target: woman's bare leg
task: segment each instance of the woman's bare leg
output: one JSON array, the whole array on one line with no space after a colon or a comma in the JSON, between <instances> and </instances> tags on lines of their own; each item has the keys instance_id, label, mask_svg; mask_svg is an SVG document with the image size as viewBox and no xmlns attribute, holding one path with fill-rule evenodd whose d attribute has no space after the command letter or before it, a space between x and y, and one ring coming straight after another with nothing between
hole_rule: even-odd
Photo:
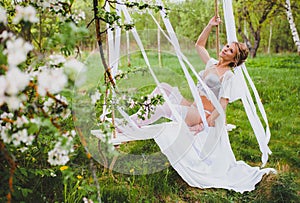
<instances>
[{"instance_id":1,"label":"woman's bare leg","mask_svg":"<svg viewBox=\"0 0 300 203\"><path fill-rule=\"evenodd\" d=\"M198 114L198 109L193 106L189 106L191 107L188 107L187 112L185 119L186 124L190 127L202 123L202 120L199 113Z\"/></svg>"}]
</instances>

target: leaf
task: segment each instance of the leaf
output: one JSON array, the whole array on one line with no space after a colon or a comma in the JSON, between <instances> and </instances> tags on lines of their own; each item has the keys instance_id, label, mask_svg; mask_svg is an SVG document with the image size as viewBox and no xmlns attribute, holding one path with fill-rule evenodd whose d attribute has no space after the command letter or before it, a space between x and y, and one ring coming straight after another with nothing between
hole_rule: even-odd
<instances>
[{"instance_id":1,"label":"leaf","mask_svg":"<svg viewBox=\"0 0 300 203\"><path fill-rule=\"evenodd\" d=\"M32 190L27 188L21 188L22 195L25 197L27 197L29 193L32 193Z\"/></svg>"},{"instance_id":2,"label":"leaf","mask_svg":"<svg viewBox=\"0 0 300 203\"><path fill-rule=\"evenodd\" d=\"M32 122L29 126L28 131L29 134L34 134L38 132L39 130L39 126L37 124L33 123Z\"/></svg>"}]
</instances>

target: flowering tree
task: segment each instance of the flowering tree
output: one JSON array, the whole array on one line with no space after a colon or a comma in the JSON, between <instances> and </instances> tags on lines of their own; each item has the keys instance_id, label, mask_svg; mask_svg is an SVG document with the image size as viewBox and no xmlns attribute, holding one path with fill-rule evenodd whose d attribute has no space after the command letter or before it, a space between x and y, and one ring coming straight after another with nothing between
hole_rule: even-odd
<instances>
[{"instance_id":1,"label":"flowering tree","mask_svg":"<svg viewBox=\"0 0 300 203\"><path fill-rule=\"evenodd\" d=\"M83 35L87 33L85 26L81 21L85 18L85 13L78 11L72 11L72 1L61 1L53 0L49 1L38 0L34 1L4 1L0 3L0 62L1 66L0 75L0 149L10 166L9 189L6 197L10 202L13 189L13 177L17 162L14 156L18 153L25 153L47 142L48 156L48 162L52 165L65 165L69 159L69 154L73 152L73 140L76 133L72 128L66 128L64 122L71 117L70 103L66 98L74 84L75 78L78 72L85 68L84 64L73 57L66 58L74 54L76 45ZM46 134L51 135L44 140Z\"/></svg>"},{"instance_id":2,"label":"flowering tree","mask_svg":"<svg viewBox=\"0 0 300 203\"><path fill-rule=\"evenodd\" d=\"M69 160L71 155L74 151L74 141L76 133L72 124L71 107L70 101L73 87L77 85L79 81L84 81L77 75L86 69L85 65L76 58L80 53L78 45L89 33L86 25L83 21L85 17L85 12L74 10L74 0L44 0L24 1L20 0L14 1L5 0L0 3L0 132L0 150L4 157L3 161L8 163L6 170L9 170L8 187L4 192L9 203L14 192L13 179L18 163L17 157L24 155L31 157L31 161L35 161L34 152L47 154L47 162L53 166L64 165L59 169L63 172L68 171L68 167L64 166ZM111 25L115 24L129 30L134 25L126 24L122 25L118 22L119 17L113 12L105 12L104 7L108 2L113 8L114 1L102 1L99 6L97 1L93 1L94 16L91 22L95 21L96 37L104 66L108 75L109 73L103 52L101 35L107 32L100 29L100 20ZM126 3L126 7L135 7L139 9L151 8L157 10L162 8L139 3ZM96 104L100 99L101 94L97 91L92 97L92 104ZM55 177L55 173L49 169L46 174ZM23 195L28 193L28 190L22 190ZM22 173L27 174L26 170L19 169ZM84 201L89 201L85 197ZM99 194L99 186L97 189Z\"/></svg>"}]
</instances>

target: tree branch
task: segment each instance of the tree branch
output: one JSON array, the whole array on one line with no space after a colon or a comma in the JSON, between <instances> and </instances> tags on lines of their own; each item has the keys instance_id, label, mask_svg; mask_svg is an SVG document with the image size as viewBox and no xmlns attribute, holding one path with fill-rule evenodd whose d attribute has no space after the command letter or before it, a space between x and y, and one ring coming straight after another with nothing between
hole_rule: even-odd
<instances>
[{"instance_id":1,"label":"tree branch","mask_svg":"<svg viewBox=\"0 0 300 203\"><path fill-rule=\"evenodd\" d=\"M101 59L103 65L105 69L105 72L107 75L111 84L115 87L115 84L111 74L110 69L106 62L106 60L104 54L102 42L100 30L100 21L98 15L98 2L97 0L93 0L94 12L95 25L97 41L99 48Z\"/></svg>"}]
</instances>

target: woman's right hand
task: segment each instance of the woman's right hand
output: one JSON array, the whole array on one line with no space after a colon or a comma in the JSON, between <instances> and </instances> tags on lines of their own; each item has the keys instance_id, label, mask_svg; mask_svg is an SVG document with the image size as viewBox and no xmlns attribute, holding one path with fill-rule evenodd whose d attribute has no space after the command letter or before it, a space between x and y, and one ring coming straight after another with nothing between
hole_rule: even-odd
<instances>
[{"instance_id":1,"label":"woman's right hand","mask_svg":"<svg viewBox=\"0 0 300 203\"><path fill-rule=\"evenodd\" d=\"M215 127L215 120L211 117L213 116L209 116L207 119L208 126L211 127Z\"/></svg>"},{"instance_id":2,"label":"woman's right hand","mask_svg":"<svg viewBox=\"0 0 300 203\"><path fill-rule=\"evenodd\" d=\"M214 16L210 19L209 24L209 25L214 26L216 26L220 24L221 22L221 20L219 16Z\"/></svg>"}]
</instances>

